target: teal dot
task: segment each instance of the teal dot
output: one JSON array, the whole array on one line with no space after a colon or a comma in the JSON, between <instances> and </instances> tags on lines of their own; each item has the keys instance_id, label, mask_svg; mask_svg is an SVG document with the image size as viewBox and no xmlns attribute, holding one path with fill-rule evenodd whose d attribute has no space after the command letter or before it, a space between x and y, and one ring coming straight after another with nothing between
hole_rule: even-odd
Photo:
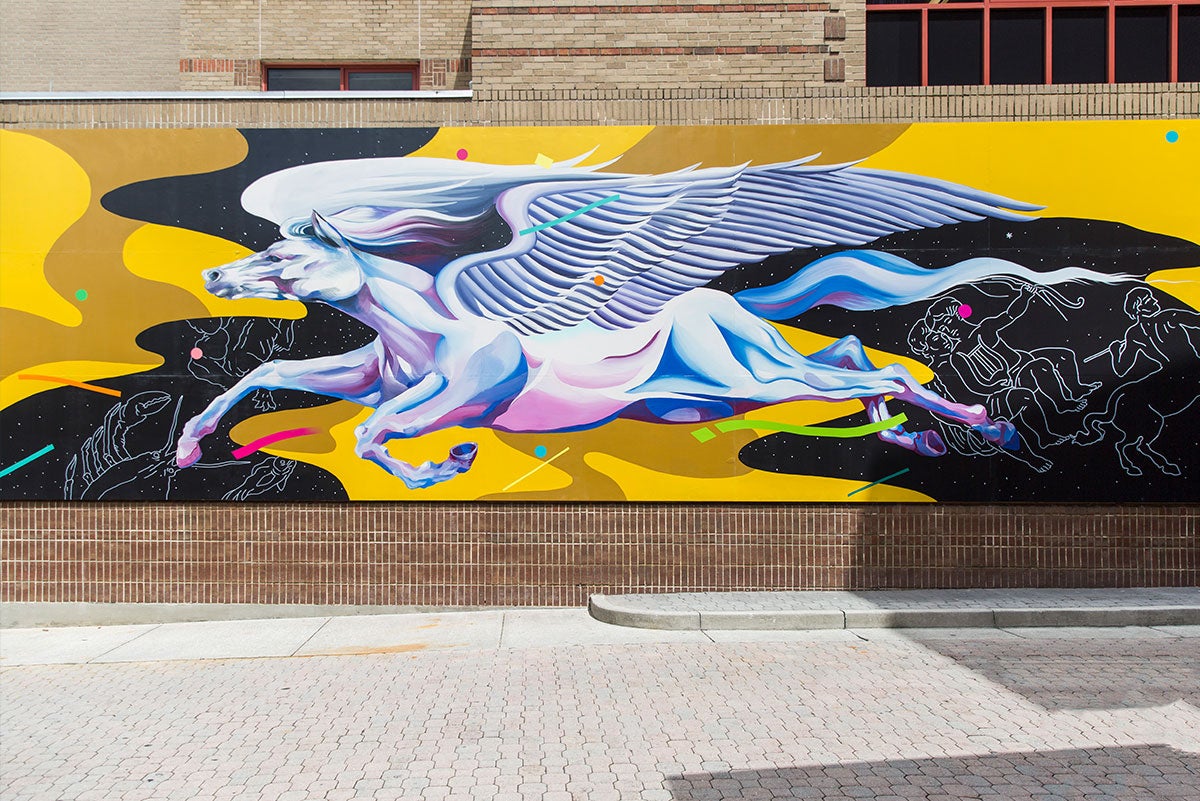
<instances>
[{"instance_id":1,"label":"teal dot","mask_svg":"<svg viewBox=\"0 0 1200 801\"><path fill-rule=\"evenodd\" d=\"M82 301L86 300L88 296L88 292L84 289L78 289L75 293L76 300Z\"/></svg>"},{"instance_id":2,"label":"teal dot","mask_svg":"<svg viewBox=\"0 0 1200 801\"><path fill-rule=\"evenodd\" d=\"M547 448L543 445L535 446L534 453L537 458L545 458L548 452Z\"/></svg>"},{"instance_id":3,"label":"teal dot","mask_svg":"<svg viewBox=\"0 0 1200 801\"><path fill-rule=\"evenodd\" d=\"M1179 133L1175 130L1167 131L1165 138L1168 143L1174 143L1178 141L1179 137Z\"/></svg>"}]
</instances>

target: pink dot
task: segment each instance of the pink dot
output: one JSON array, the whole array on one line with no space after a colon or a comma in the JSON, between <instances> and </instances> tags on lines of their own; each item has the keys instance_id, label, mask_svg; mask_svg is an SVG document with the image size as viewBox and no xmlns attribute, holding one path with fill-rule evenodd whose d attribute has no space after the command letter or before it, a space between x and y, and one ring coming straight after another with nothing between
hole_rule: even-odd
<instances>
[{"instance_id":1,"label":"pink dot","mask_svg":"<svg viewBox=\"0 0 1200 801\"><path fill-rule=\"evenodd\" d=\"M456 154L457 158L460 160L464 160L468 158L468 151L465 149L459 149Z\"/></svg>"},{"instance_id":2,"label":"pink dot","mask_svg":"<svg viewBox=\"0 0 1200 801\"><path fill-rule=\"evenodd\" d=\"M972 309L969 305L965 304L960 304L958 307L957 312L960 317L965 319L969 317L972 313Z\"/></svg>"},{"instance_id":3,"label":"pink dot","mask_svg":"<svg viewBox=\"0 0 1200 801\"><path fill-rule=\"evenodd\" d=\"M201 359L204 355L202 350L198 347L194 347L190 352L191 358L195 360Z\"/></svg>"}]
</instances>

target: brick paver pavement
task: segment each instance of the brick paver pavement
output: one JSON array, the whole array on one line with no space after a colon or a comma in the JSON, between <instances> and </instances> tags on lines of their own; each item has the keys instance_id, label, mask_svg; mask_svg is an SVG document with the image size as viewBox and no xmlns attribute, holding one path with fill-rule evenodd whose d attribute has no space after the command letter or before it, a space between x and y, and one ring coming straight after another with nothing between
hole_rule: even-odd
<instances>
[{"instance_id":1,"label":"brick paver pavement","mask_svg":"<svg viewBox=\"0 0 1200 801\"><path fill-rule=\"evenodd\" d=\"M1200 795L1200 638L1172 636L1127 638L1082 633L999 639L996 633L814 632L771 639L759 632L715 642L460 649L318 657L12 667L1 672L3 745L0 796L7 800L241 799L494 799L830 799L1040 799L1197 801Z\"/></svg>"}]
</instances>

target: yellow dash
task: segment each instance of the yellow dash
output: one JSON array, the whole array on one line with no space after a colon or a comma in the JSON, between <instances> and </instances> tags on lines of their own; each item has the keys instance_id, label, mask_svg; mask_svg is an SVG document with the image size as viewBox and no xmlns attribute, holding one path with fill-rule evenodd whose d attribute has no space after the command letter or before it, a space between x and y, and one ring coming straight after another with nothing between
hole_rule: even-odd
<instances>
[{"instance_id":1,"label":"yellow dash","mask_svg":"<svg viewBox=\"0 0 1200 801\"><path fill-rule=\"evenodd\" d=\"M538 153L538 154L535 160L535 165L544 168L550 168L554 163L552 159L544 154Z\"/></svg>"},{"instance_id":2,"label":"yellow dash","mask_svg":"<svg viewBox=\"0 0 1200 801\"><path fill-rule=\"evenodd\" d=\"M564 447L561 451L550 457L525 474L518 478L502 489L502 492L508 491L514 486L533 475L533 474L564 454L569 450L569 447Z\"/></svg>"},{"instance_id":3,"label":"yellow dash","mask_svg":"<svg viewBox=\"0 0 1200 801\"><path fill-rule=\"evenodd\" d=\"M61 377L32 374L18 374L19 379L46 381L68 385L87 390L116 397L122 397L121 391Z\"/></svg>"}]
</instances>

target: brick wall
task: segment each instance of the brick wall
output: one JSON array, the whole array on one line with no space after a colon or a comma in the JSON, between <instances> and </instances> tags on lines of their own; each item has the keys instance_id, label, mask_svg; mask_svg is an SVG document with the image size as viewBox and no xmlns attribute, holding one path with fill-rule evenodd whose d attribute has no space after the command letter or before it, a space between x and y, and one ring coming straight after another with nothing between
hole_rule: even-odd
<instances>
[{"instance_id":1,"label":"brick wall","mask_svg":"<svg viewBox=\"0 0 1200 801\"><path fill-rule=\"evenodd\" d=\"M179 0L106 0L102 3L85 0L0 0L0 91L74 91L179 90Z\"/></svg>"},{"instance_id":2,"label":"brick wall","mask_svg":"<svg viewBox=\"0 0 1200 801\"><path fill-rule=\"evenodd\" d=\"M382 62L421 63L421 89L465 89L470 79L470 0L344 0L335 4L324 0L220 0L180 0L181 26L180 70L182 88L189 90L238 90L260 86L260 63L347 62L363 63Z\"/></svg>"},{"instance_id":3,"label":"brick wall","mask_svg":"<svg viewBox=\"0 0 1200 801\"><path fill-rule=\"evenodd\" d=\"M945 121L1192 118L1200 115L1200 83L1165 86L1158 84L892 88L831 86L796 94L782 90L730 88L707 90L671 89L616 90L477 90L473 99L363 99L311 100L63 101L0 101L0 125L16 128L157 127L348 127L422 125L761 124Z\"/></svg>"},{"instance_id":4,"label":"brick wall","mask_svg":"<svg viewBox=\"0 0 1200 801\"><path fill-rule=\"evenodd\" d=\"M1194 586L1200 578L1200 507L1098 506L747 505L591 504L587 505L469 504L7 504L0 505L0 529L5 555L0 582L0 601L436 605L582 605L589 594L645 591L974 587Z\"/></svg>"},{"instance_id":5,"label":"brick wall","mask_svg":"<svg viewBox=\"0 0 1200 801\"><path fill-rule=\"evenodd\" d=\"M839 62L844 43L838 25L826 26L826 18L845 21L834 2L782 3L760 0L682 4L618 0L582 5L569 0L476 0L473 7L472 34L475 87L485 91L593 88L606 89L674 88L717 89L728 87L793 89L841 82L843 72L826 68Z\"/></svg>"}]
</instances>

